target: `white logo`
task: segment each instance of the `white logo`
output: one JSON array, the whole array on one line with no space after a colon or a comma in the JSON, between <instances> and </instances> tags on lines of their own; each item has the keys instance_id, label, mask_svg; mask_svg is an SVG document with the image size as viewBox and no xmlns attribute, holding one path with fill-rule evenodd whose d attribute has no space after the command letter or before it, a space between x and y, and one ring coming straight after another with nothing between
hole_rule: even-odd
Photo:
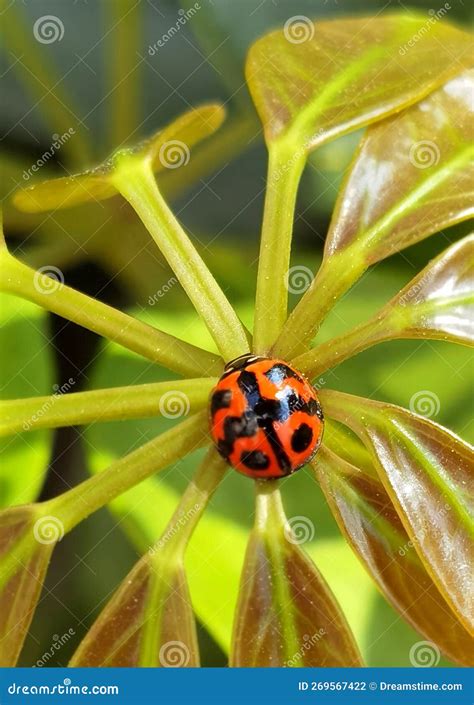
<instances>
[{"instance_id":1,"label":"white logo","mask_svg":"<svg viewBox=\"0 0 474 705\"><path fill-rule=\"evenodd\" d=\"M411 664L415 667L434 667L440 662L440 652L437 646L433 643L429 641L419 641L412 646L409 653L409 657Z\"/></svg>"},{"instance_id":2,"label":"white logo","mask_svg":"<svg viewBox=\"0 0 474 705\"><path fill-rule=\"evenodd\" d=\"M159 150L159 159L161 163L165 168L174 169L187 165L190 159L190 151L187 145L181 141L177 140L172 140L164 143Z\"/></svg>"},{"instance_id":3,"label":"white logo","mask_svg":"<svg viewBox=\"0 0 474 705\"><path fill-rule=\"evenodd\" d=\"M44 15L36 20L33 27L33 33L36 40L43 44L51 44L57 41L61 41L64 35L64 24L57 16L51 15Z\"/></svg>"},{"instance_id":4,"label":"white logo","mask_svg":"<svg viewBox=\"0 0 474 705\"><path fill-rule=\"evenodd\" d=\"M40 518L35 523L33 529L33 533L36 540L37 541L42 544L51 544L60 541L64 535L64 527L61 521L57 517L48 515Z\"/></svg>"},{"instance_id":5,"label":"white logo","mask_svg":"<svg viewBox=\"0 0 474 705\"><path fill-rule=\"evenodd\" d=\"M159 410L161 415L170 419L174 419L188 414L190 410L190 403L188 398L185 393L176 390L172 390L162 395L159 401Z\"/></svg>"},{"instance_id":6,"label":"white logo","mask_svg":"<svg viewBox=\"0 0 474 705\"><path fill-rule=\"evenodd\" d=\"M424 169L437 165L440 159L440 151L438 147L433 141L423 140L412 144L409 153L409 159L412 165L417 168Z\"/></svg>"},{"instance_id":7,"label":"white logo","mask_svg":"<svg viewBox=\"0 0 474 705\"><path fill-rule=\"evenodd\" d=\"M307 16L301 15L297 15L289 18L284 25L284 37L290 42L296 44L300 44L312 39L315 32L314 24Z\"/></svg>"},{"instance_id":8,"label":"white logo","mask_svg":"<svg viewBox=\"0 0 474 705\"><path fill-rule=\"evenodd\" d=\"M410 398L409 407L411 411L427 418L432 418L433 416L437 416L440 410L440 401L437 395L428 390L423 390L416 393Z\"/></svg>"},{"instance_id":9,"label":"white logo","mask_svg":"<svg viewBox=\"0 0 474 705\"><path fill-rule=\"evenodd\" d=\"M190 655L188 647L182 641L169 641L160 648L159 657L160 664L164 667L171 667L175 668L180 667L185 667L190 659Z\"/></svg>"},{"instance_id":10,"label":"white logo","mask_svg":"<svg viewBox=\"0 0 474 705\"><path fill-rule=\"evenodd\" d=\"M47 295L51 294L59 290L64 284L64 275L60 269L51 265L47 265L36 270L34 277L34 287L39 293Z\"/></svg>"},{"instance_id":11,"label":"white logo","mask_svg":"<svg viewBox=\"0 0 474 705\"><path fill-rule=\"evenodd\" d=\"M315 529L313 524L309 518L302 516L296 516L289 519L284 529L285 537L291 544L302 544L312 540L315 534Z\"/></svg>"}]
</instances>

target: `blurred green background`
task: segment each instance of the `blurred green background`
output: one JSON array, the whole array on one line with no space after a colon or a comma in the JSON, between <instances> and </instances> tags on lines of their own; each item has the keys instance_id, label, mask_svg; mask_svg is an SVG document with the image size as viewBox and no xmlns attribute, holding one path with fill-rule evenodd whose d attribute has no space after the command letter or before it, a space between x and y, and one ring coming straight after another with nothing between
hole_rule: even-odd
<instances>
[{"instance_id":1,"label":"blurred green background","mask_svg":"<svg viewBox=\"0 0 474 705\"><path fill-rule=\"evenodd\" d=\"M264 32L297 15L321 18L417 9L424 14L434 7L431 2L402 3L294 0L201 0L199 12L154 56L148 50L192 3L142 0L139 5L142 29L139 44L133 47L136 67L129 78L137 92L139 122L132 138L136 142L193 105L214 99L225 102L232 117L254 115L242 77L246 48ZM116 586L165 525L198 460L196 454L139 487L80 526L58 545L20 665L33 665L60 635L73 628L75 635L47 664L63 665ZM169 374L135 356L29 304L5 297L2 303L2 393L5 398L52 393L53 385L74 378L74 390L165 380ZM198 244L208 264L245 321L251 327L266 156L256 121L246 151L232 160L224 160L216 174L208 174L173 203L177 213ZM12 11L21 13L27 44L36 18L45 14L60 17L65 29L62 40L40 48L45 61L56 68L100 159L112 149L111 65L118 58L111 48L118 16L136 3L108 0L102 2L27 0L12 3ZM440 400L434 420L473 440L469 351L456 345L422 341L399 341L371 349L323 376L319 385L409 406L412 395L426 389ZM421 638L384 602L342 539L311 474L305 470L281 483L288 516L309 516L315 527L314 541L305 545L342 604L369 665L409 666L409 647ZM212 343L177 285L155 305L148 300L170 280L171 273L152 249L145 248L135 260L134 242L143 247L143 234L125 213L123 228L107 241L100 258L78 225L78 247L71 260L58 259L68 283L158 325L163 329L211 349ZM246 535L253 517L253 488L248 479L229 472L193 540L188 559L191 592L203 606L200 631L203 665L224 665ZM1 482L2 502L25 502L24 487L37 477L37 490L45 500L156 435L166 424L161 420L144 420L28 434L6 442ZM3 102L1 121L4 143L1 189L5 199L22 180L21 172L49 147L53 131L41 112L41 89L28 90L18 71L23 55L6 40L0 59ZM361 135L357 132L324 147L314 154L304 176L296 213L293 263L316 269L342 174ZM413 277L426 262L470 229L466 223L439 234L374 267L337 306L320 333L322 341L367 318ZM37 222L12 218L6 229L12 251L30 262L56 265L56 261L42 261L36 238ZM446 19L468 25L472 11L467 3L454 1ZM64 174L74 169L61 150L47 166L48 174ZM119 263L116 252L129 233L129 253ZM221 539L232 537L236 552L231 555ZM132 51L124 36L120 51ZM41 231L48 231L48 218L42 220ZM5 29L9 10L1 18Z\"/></svg>"}]
</instances>

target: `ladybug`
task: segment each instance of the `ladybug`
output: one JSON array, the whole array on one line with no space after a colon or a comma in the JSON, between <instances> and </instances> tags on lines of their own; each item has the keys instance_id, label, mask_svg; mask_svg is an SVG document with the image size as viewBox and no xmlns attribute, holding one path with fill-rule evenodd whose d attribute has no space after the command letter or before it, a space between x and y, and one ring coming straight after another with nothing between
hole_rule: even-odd
<instances>
[{"instance_id":1,"label":"ladybug","mask_svg":"<svg viewBox=\"0 0 474 705\"><path fill-rule=\"evenodd\" d=\"M212 392L210 403L210 418L211 434L219 452L237 471L255 479L271 479L284 477L298 470L312 458L321 443L324 422L322 410L315 390L301 374L282 360L246 354L228 363L221 378Z\"/></svg>"}]
</instances>

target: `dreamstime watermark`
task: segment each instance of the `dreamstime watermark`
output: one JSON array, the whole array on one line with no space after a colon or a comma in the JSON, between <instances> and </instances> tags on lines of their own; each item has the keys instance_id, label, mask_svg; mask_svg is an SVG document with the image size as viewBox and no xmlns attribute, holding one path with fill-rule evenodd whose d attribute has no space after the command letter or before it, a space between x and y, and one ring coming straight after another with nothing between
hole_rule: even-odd
<instances>
[{"instance_id":1,"label":"dreamstime watermark","mask_svg":"<svg viewBox=\"0 0 474 705\"><path fill-rule=\"evenodd\" d=\"M422 169L429 168L438 164L441 156L439 148L434 141L426 140L422 140L412 144L409 151L409 161L415 168Z\"/></svg>"},{"instance_id":2,"label":"dreamstime watermark","mask_svg":"<svg viewBox=\"0 0 474 705\"><path fill-rule=\"evenodd\" d=\"M177 278L173 276L156 292L152 295L149 296L148 301L148 305L152 306L156 304L170 291L172 287L176 285L178 282Z\"/></svg>"},{"instance_id":3,"label":"dreamstime watermark","mask_svg":"<svg viewBox=\"0 0 474 705\"><path fill-rule=\"evenodd\" d=\"M427 418L432 418L433 416L437 416L440 410L440 401L437 395L429 390L421 390L410 397L409 407L411 411Z\"/></svg>"},{"instance_id":4,"label":"dreamstime watermark","mask_svg":"<svg viewBox=\"0 0 474 705\"><path fill-rule=\"evenodd\" d=\"M416 549L416 545L421 545L427 535L427 532L419 530L415 538L410 540L398 548L398 553L402 558L409 554L412 549ZM441 521L451 510L451 504L446 503L435 508L430 508L430 517L432 521Z\"/></svg>"},{"instance_id":5,"label":"dreamstime watermark","mask_svg":"<svg viewBox=\"0 0 474 705\"><path fill-rule=\"evenodd\" d=\"M159 151L159 159L162 166L168 169L176 169L187 165L190 160L190 149L185 143L179 140L171 140L163 143Z\"/></svg>"},{"instance_id":6,"label":"dreamstime watermark","mask_svg":"<svg viewBox=\"0 0 474 705\"><path fill-rule=\"evenodd\" d=\"M61 541L64 535L64 526L60 519L52 515L47 515L38 519L35 523L33 529L34 538L39 543L47 545Z\"/></svg>"},{"instance_id":7,"label":"dreamstime watermark","mask_svg":"<svg viewBox=\"0 0 474 705\"><path fill-rule=\"evenodd\" d=\"M63 273L59 268L52 265L45 265L36 270L34 277L34 288L41 294L50 295L61 289L65 281Z\"/></svg>"},{"instance_id":8,"label":"dreamstime watermark","mask_svg":"<svg viewBox=\"0 0 474 705\"><path fill-rule=\"evenodd\" d=\"M63 39L65 29L62 20L54 15L45 15L38 18L33 25L33 35L37 42L44 44L51 44Z\"/></svg>"},{"instance_id":9,"label":"dreamstime watermark","mask_svg":"<svg viewBox=\"0 0 474 705\"><path fill-rule=\"evenodd\" d=\"M180 529L188 523L196 514L201 508L201 504L197 503L195 505L178 517L162 536L149 550L149 554L153 555L178 533Z\"/></svg>"},{"instance_id":10,"label":"dreamstime watermark","mask_svg":"<svg viewBox=\"0 0 474 705\"><path fill-rule=\"evenodd\" d=\"M314 278L312 270L304 265L295 265L289 269L285 277L285 284L289 293L296 294L303 294L311 285Z\"/></svg>"},{"instance_id":11,"label":"dreamstime watermark","mask_svg":"<svg viewBox=\"0 0 474 705\"><path fill-rule=\"evenodd\" d=\"M70 641L70 640L76 633L74 629L70 628L68 631L61 635L61 636L57 634L53 635L53 640L50 647L36 662L33 666L39 668L44 667L57 652L66 644Z\"/></svg>"},{"instance_id":12,"label":"dreamstime watermark","mask_svg":"<svg viewBox=\"0 0 474 705\"><path fill-rule=\"evenodd\" d=\"M440 656L440 651L436 644L426 640L425 640L414 643L410 649L409 658L413 667L434 667L439 663L441 655Z\"/></svg>"},{"instance_id":13,"label":"dreamstime watermark","mask_svg":"<svg viewBox=\"0 0 474 705\"><path fill-rule=\"evenodd\" d=\"M399 47L399 54L402 56L406 54L408 50L414 47L424 36L430 32L433 25L434 25L446 15L448 11L452 9L450 4L447 2L439 10L430 9L429 12L430 17L410 39L406 43Z\"/></svg>"},{"instance_id":14,"label":"dreamstime watermark","mask_svg":"<svg viewBox=\"0 0 474 705\"><path fill-rule=\"evenodd\" d=\"M297 545L305 543L312 540L315 534L315 528L313 523L308 517L302 516L296 516L289 519L285 525L284 532L286 540L293 544Z\"/></svg>"},{"instance_id":15,"label":"dreamstime watermark","mask_svg":"<svg viewBox=\"0 0 474 705\"><path fill-rule=\"evenodd\" d=\"M159 661L162 667L184 667L189 663L190 657L190 653L188 647L182 641L169 641L162 645L159 652Z\"/></svg>"},{"instance_id":16,"label":"dreamstime watermark","mask_svg":"<svg viewBox=\"0 0 474 705\"><path fill-rule=\"evenodd\" d=\"M307 16L301 15L291 16L285 23L284 28L284 36L290 43L299 44L309 41L314 37L315 30L314 23Z\"/></svg>"},{"instance_id":17,"label":"dreamstime watermark","mask_svg":"<svg viewBox=\"0 0 474 705\"><path fill-rule=\"evenodd\" d=\"M303 637L303 642L299 650L287 661L284 664L285 667L292 667L299 664L303 658L306 652L310 650L320 639L324 637L327 633L324 628L320 628L318 631L311 635L305 634Z\"/></svg>"},{"instance_id":18,"label":"dreamstime watermark","mask_svg":"<svg viewBox=\"0 0 474 705\"><path fill-rule=\"evenodd\" d=\"M187 10L180 9L178 12L178 18L174 25L171 26L161 37L158 41L148 47L148 55L153 56L157 53L159 49L164 47L168 41L178 34L182 27L186 25L189 20L201 9L200 3L195 2L193 6Z\"/></svg>"},{"instance_id":19,"label":"dreamstime watermark","mask_svg":"<svg viewBox=\"0 0 474 705\"><path fill-rule=\"evenodd\" d=\"M24 422L22 427L24 431L28 431L37 424L40 419L53 407L57 399L64 394L70 391L71 387L75 385L75 381L73 378L69 378L66 382L61 385L53 385L54 392L52 396L48 397L42 405L28 420Z\"/></svg>"},{"instance_id":20,"label":"dreamstime watermark","mask_svg":"<svg viewBox=\"0 0 474 705\"><path fill-rule=\"evenodd\" d=\"M419 296L423 291L431 282L434 276L434 272L431 270L429 270L414 284L401 296L397 299L397 303L401 306L406 306L411 304L416 303Z\"/></svg>"},{"instance_id":21,"label":"dreamstime watermark","mask_svg":"<svg viewBox=\"0 0 474 705\"><path fill-rule=\"evenodd\" d=\"M75 133L75 129L71 127L66 132L61 135L56 133L52 135L52 140L50 148L40 156L33 165L26 170L24 170L22 176L25 181L27 181L47 163Z\"/></svg>"},{"instance_id":22,"label":"dreamstime watermark","mask_svg":"<svg viewBox=\"0 0 474 705\"><path fill-rule=\"evenodd\" d=\"M185 393L177 390L171 390L165 393L160 397L159 404L159 410L161 415L169 419L174 419L188 414L190 410L190 403L189 399Z\"/></svg>"}]
</instances>

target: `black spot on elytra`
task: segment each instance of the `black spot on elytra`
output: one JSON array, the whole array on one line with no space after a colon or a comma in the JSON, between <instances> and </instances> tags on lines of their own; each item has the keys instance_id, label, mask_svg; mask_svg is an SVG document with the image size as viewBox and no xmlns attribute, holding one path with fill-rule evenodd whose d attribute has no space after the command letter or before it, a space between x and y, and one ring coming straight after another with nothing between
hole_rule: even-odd
<instances>
[{"instance_id":1,"label":"black spot on elytra","mask_svg":"<svg viewBox=\"0 0 474 705\"><path fill-rule=\"evenodd\" d=\"M267 455L261 451L254 451L247 452L242 452L240 459L243 464L250 469L255 470L264 470L269 467L270 461Z\"/></svg>"},{"instance_id":2,"label":"black spot on elytra","mask_svg":"<svg viewBox=\"0 0 474 705\"><path fill-rule=\"evenodd\" d=\"M224 438L218 441L218 450L225 458L229 457L233 450L236 438L250 437L254 436L258 430L257 418L252 411L248 411L240 416L233 416L227 417L224 421Z\"/></svg>"},{"instance_id":3,"label":"black spot on elytra","mask_svg":"<svg viewBox=\"0 0 474 705\"><path fill-rule=\"evenodd\" d=\"M229 408L231 403L232 397L232 390L218 390L213 393L211 400L211 415L214 416L217 411L221 409Z\"/></svg>"},{"instance_id":4,"label":"black spot on elytra","mask_svg":"<svg viewBox=\"0 0 474 705\"><path fill-rule=\"evenodd\" d=\"M244 395L246 399L248 407L253 410L260 399L261 398L257 378L255 374L247 370L243 370L240 374L237 380L237 383L241 391Z\"/></svg>"},{"instance_id":5,"label":"black spot on elytra","mask_svg":"<svg viewBox=\"0 0 474 705\"><path fill-rule=\"evenodd\" d=\"M270 368L265 374L268 379L276 385L281 384L285 379L292 378L296 379L301 382L304 382L303 378L290 367L282 363L277 363Z\"/></svg>"},{"instance_id":6,"label":"black spot on elytra","mask_svg":"<svg viewBox=\"0 0 474 705\"><path fill-rule=\"evenodd\" d=\"M310 426L304 423L302 423L294 432L291 439L291 443L292 449L296 452L300 453L308 449L312 441L313 437L313 432Z\"/></svg>"}]
</instances>

